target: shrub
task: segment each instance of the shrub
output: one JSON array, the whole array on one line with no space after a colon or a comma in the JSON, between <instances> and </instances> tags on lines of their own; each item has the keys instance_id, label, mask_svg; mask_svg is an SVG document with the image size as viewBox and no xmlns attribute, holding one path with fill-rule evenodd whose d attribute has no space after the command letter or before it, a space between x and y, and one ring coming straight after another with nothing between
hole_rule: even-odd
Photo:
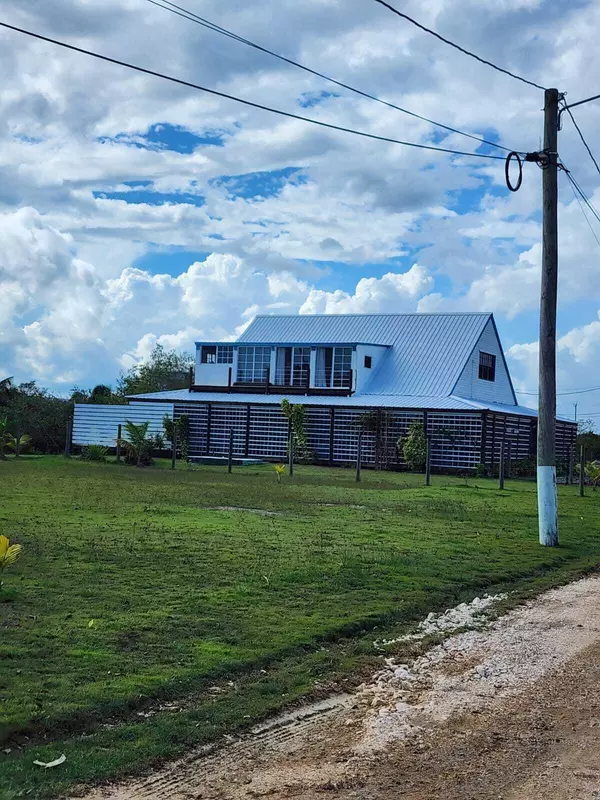
<instances>
[{"instance_id":1,"label":"shrub","mask_svg":"<svg viewBox=\"0 0 600 800\"><path fill-rule=\"evenodd\" d=\"M138 425L127 419L124 426L128 438L122 438L119 442L120 447L125 451L125 460L127 464L134 464L138 467L144 466L148 466L152 464L152 452L156 441L147 436L150 423L147 421Z\"/></svg>"},{"instance_id":2,"label":"shrub","mask_svg":"<svg viewBox=\"0 0 600 800\"><path fill-rule=\"evenodd\" d=\"M401 450L404 459L409 469L416 470L421 470L425 468L427 453L427 437L423 425L417 422L414 422L409 425L407 437L399 437L397 444L398 449Z\"/></svg>"},{"instance_id":3,"label":"shrub","mask_svg":"<svg viewBox=\"0 0 600 800\"><path fill-rule=\"evenodd\" d=\"M106 456L108 452L108 448L104 446L96 444L91 444L82 448L81 453L81 459L89 461L103 462L106 460Z\"/></svg>"},{"instance_id":4,"label":"shrub","mask_svg":"<svg viewBox=\"0 0 600 800\"><path fill-rule=\"evenodd\" d=\"M278 483L281 483L281 479L285 472L286 467L282 464L275 464L274 467Z\"/></svg>"},{"instance_id":5,"label":"shrub","mask_svg":"<svg viewBox=\"0 0 600 800\"><path fill-rule=\"evenodd\" d=\"M600 462L594 461L589 461L585 466L585 474L587 479L595 490L600 485Z\"/></svg>"},{"instance_id":6,"label":"shrub","mask_svg":"<svg viewBox=\"0 0 600 800\"><path fill-rule=\"evenodd\" d=\"M24 453L31 449L32 437L25 433L24 433L19 436L18 443L16 437L12 435L8 435L7 447L17 453L17 443L18 447L19 453Z\"/></svg>"},{"instance_id":7,"label":"shrub","mask_svg":"<svg viewBox=\"0 0 600 800\"><path fill-rule=\"evenodd\" d=\"M527 478L534 477L536 473L537 464L535 456L528 456L522 459L511 462L511 476L519 478Z\"/></svg>"}]
</instances>

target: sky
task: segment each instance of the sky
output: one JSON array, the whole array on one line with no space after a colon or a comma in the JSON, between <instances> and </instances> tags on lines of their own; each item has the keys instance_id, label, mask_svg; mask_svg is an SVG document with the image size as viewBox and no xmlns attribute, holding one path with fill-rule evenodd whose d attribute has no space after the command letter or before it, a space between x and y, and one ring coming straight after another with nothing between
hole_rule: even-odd
<instances>
[{"instance_id":1,"label":"sky","mask_svg":"<svg viewBox=\"0 0 600 800\"><path fill-rule=\"evenodd\" d=\"M147 358L155 344L192 352L194 340L234 339L257 313L329 313L455 311L493 311L517 391L522 404L535 406L541 243L541 172L535 164L525 164L521 190L507 192L502 161L433 152L359 137L283 117L89 58L0 28L0 243L0 375L35 381L65 395L76 385L114 384L118 373ZM452 127L520 151L538 150L543 127L543 93L460 53L370 0L179 0L190 10L259 44L353 86ZM142 0L0 0L0 20L258 103L386 137L464 151L503 155L504 151L445 130L348 91ZM600 92L600 2L580 0L433 0L428 3L402 0L401 9L462 46L543 86L556 86L572 102ZM558 392L600 387L600 247L563 173L559 175L559 231ZM559 138L559 155L596 206L600 209L600 178L566 114ZM600 393L559 396L559 412L568 417L593 415L600 428ZM573 111L592 149L600 156L600 105L597 101ZM587 212L599 239L600 226Z\"/></svg>"}]
</instances>

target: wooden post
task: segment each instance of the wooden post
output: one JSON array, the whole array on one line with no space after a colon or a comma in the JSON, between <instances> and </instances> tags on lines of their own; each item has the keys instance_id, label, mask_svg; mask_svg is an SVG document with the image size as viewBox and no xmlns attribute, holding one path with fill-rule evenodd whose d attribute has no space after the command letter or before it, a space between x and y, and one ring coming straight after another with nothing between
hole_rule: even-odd
<instances>
[{"instance_id":1,"label":"wooden post","mask_svg":"<svg viewBox=\"0 0 600 800\"><path fill-rule=\"evenodd\" d=\"M122 438L122 425L118 424L117 432L116 447L116 463L121 463L121 447L120 443Z\"/></svg>"},{"instance_id":2,"label":"wooden post","mask_svg":"<svg viewBox=\"0 0 600 800\"><path fill-rule=\"evenodd\" d=\"M294 471L294 442L293 429L292 424L290 419L288 438L288 452L289 474L290 477L293 477Z\"/></svg>"},{"instance_id":3,"label":"wooden post","mask_svg":"<svg viewBox=\"0 0 600 800\"><path fill-rule=\"evenodd\" d=\"M431 438L428 434L426 437L426 455L425 472L426 486L430 486L431 468Z\"/></svg>"},{"instance_id":4,"label":"wooden post","mask_svg":"<svg viewBox=\"0 0 600 800\"><path fill-rule=\"evenodd\" d=\"M506 444L506 457L505 474L507 478L511 478L512 442L509 440Z\"/></svg>"},{"instance_id":5,"label":"wooden post","mask_svg":"<svg viewBox=\"0 0 600 800\"><path fill-rule=\"evenodd\" d=\"M189 384L189 390L191 390L194 384L194 370L193 366L189 366L189 376L188 380Z\"/></svg>"},{"instance_id":6,"label":"wooden post","mask_svg":"<svg viewBox=\"0 0 600 800\"><path fill-rule=\"evenodd\" d=\"M580 463L579 486L579 494L582 498L585 494L585 446L581 444L580 451Z\"/></svg>"},{"instance_id":7,"label":"wooden post","mask_svg":"<svg viewBox=\"0 0 600 800\"><path fill-rule=\"evenodd\" d=\"M569 449L569 457L567 479L567 484L572 485L574 477L574 449L572 445Z\"/></svg>"},{"instance_id":8,"label":"wooden post","mask_svg":"<svg viewBox=\"0 0 600 800\"><path fill-rule=\"evenodd\" d=\"M502 438L500 455L499 472L499 489L502 490L504 489L505 465L505 442Z\"/></svg>"},{"instance_id":9,"label":"wooden post","mask_svg":"<svg viewBox=\"0 0 600 800\"><path fill-rule=\"evenodd\" d=\"M231 391L232 381L232 367L229 367L228 370L228 389L229 393Z\"/></svg>"},{"instance_id":10,"label":"wooden post","mask_svg":"<svg viewBox=\"0 0 600 800\"><path fill-rule=\"evenodd\" d=\"M234 432L232 427L229 434L228 457L228 473L232 473L233 456L233 452Z\"/></svg>"},{"instance_id":11,"label":"wooden post","mask_svg":"<svg viewBox=\"0 0 600 800\"><path fill-rule=\"evenodd\" d=\"M266 367L265 374L265 394L269 394L270 374L270 367Z\"/></svg>"},{"instance_id":12,"label":"wooden post","mask_svg":"<svg viewBox=\"0 0 600 800\"><path fill-rule=\"evenodd\" d=\"M558 163L557 144L559 93L556 88L545 89L544 118L544 151L547 160L542 171L542 193L543 227L539 351L539 382L537 464L537 482L539 537L540 544L546 546L557 546L559 542L556 476L555 430L556 424L556 328L558 261Z\"/></svg>"},{"instance_id":13,"label":"wooden post","mask_svg":"<svg viewBox=\"0 0 600 800\"><path fill-rule=\"evenodd\" d=\"M20 451L21 441L20 443L21 435L21 426L19 422L16 429L15 446L15 456L16 458L20 456Z\"/></svg>"},{"instance_id":14,"label":"wooden post","mask_svg":"<svg viewBox=\"0 0 600 800\"><path fill-rule=\"evenodd\" d=\"M171 465L171 470L175 470L176 466L177 439L177 428L175 418L173 421L172 452Z\"/></svg>"},{"instance_id":15,"label":"wooden post","mask_svg":"<svg viewBox=\"0 0 600 800\"><path fill-rule=\"evenodd\" d=\"M361 474L362 452L362 443L363 431L361 430L358 435L357 446L356 471L356 482L361 482Z\"/></svg>"},{"instance_id":16,"label":"wooden post","mask_svg":"<svg viewBox=\"0 0 600 800\"><path fill-rule=\"evenodd\" d=\"M65 449L64 453L65 457L70 457L71 450L72 430L72 420L71 418L67 420L66 433L65 445Z\"/></svg>"}]
</instances>

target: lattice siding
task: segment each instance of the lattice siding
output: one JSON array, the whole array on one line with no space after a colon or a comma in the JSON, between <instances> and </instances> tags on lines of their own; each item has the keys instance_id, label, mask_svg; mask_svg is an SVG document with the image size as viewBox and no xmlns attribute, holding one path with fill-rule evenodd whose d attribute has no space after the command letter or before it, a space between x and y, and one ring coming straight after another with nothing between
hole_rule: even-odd
<instances>
[{"instance_id":1,"label":"lattice siding","mask_svg":"<svg viewBox=\"0 0 600 800\"><path fill-rule=\"evenodd\" d=\"M480 414L468 413L445 413L427 412L427 431L431 439L431 463L432 469L470 470L475 468L480 461L481 453L481 436L482 420Z\"/></svg>"},{"instance_id":2,"label":"lattice siding","mask_svg":"<svg viewBox=\"0 0 600 800\"><path fill-rule=\"evenodd\" d=\"M230 429L234 431L233 444L233 453L237 456L245 456L246 426L247 422L245 405L237 404L216 404L211 404L209 450L209 455L227 455L229 448L229 441Z\"/></svg>"},{"instance_id":3,"label":"lattice siding","mask_svg":"<svg viewBox=\"0 0 600 800\"><path fill-rule=\"evenodd\" d=\"M499 465L503 439L506 447L506 455L513 461L521 460L530 456L535 457L536 449L535 433L536 429L536 418L489 413L486 420L484 451L485 455L485 463L489 470L495 465Z\"/></svg>"},{"instance_id":4,"label":"lattice siding","mask_svg":"<svg viewBox=\"0 0 600 800\"><path fill-rule=\"evenodd\" d=\"M256 405L250 407L250 425L248 443L248 455L261 457L269 459L285 460L287 453L287 444L289 425L279 406L263 406Z\"/></svg>"},{"instance_id":5,"label":"lattice siding","mask_svg":"<svg viewBox=\"0 0 600 800\"><path fill-rule=\"evenodd\" d=\"M187 414L189 419L190 435L189 452L190 456L200 456L206 454L207 427L208 417L208 406L205 404L193 403L177 403L174 408L174 418L177 419L183 414Z\"/></svg>"},{"instance_id":6,"label":"lattice siding","mask_svg":"<svg viewBox=\"0 0 600 800\"><path fill-rule=\"evenodd\" d=\"M305 426L310 449L315 453L319 461L329 461L330 453L331 408L326 407L313 407L306 409L305 418L306 422Z\"/></svg>"}]
</instances>

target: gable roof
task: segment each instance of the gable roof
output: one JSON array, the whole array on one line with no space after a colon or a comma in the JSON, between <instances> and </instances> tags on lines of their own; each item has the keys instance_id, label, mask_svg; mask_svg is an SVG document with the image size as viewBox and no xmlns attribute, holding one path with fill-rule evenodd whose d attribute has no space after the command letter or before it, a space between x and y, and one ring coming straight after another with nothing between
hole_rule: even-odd
<instances>
[{"instance_id":1,"label":"gable roof","mask_svg":"<svg viewBox=\"0 0 600 800\"><path fill-rule=\"evenodd\" d=\"M367 342L374 345L386 345L390 347L361 395L446 396L450 394L489 319L493 316L488 312L475 313L387 314L349 314L257 316L237 341L254 343L293 342L311 344L319 344Z\"/></svg>"}]
</instances>

